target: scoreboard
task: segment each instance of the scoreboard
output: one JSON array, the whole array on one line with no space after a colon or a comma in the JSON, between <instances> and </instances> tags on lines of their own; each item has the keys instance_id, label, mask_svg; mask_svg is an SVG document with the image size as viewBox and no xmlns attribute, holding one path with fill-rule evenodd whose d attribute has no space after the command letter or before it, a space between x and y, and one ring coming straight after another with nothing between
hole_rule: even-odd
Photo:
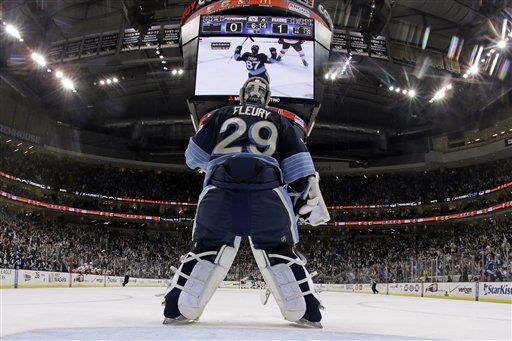
<instances>
[{"instance_id":1,"label":"scoreboard","mask_svg":"<svg viewBox=\"0 0 512 341\"><path fill-rule=\"evenodd\" d=\"M314 39L314 20L305 18L280 17L258 16L211 15L201 16L200 29L201 36L216 35L214 36L225 35L258 36L264 36L283 37L303 39Z\"/></svg>"}]
</instances>

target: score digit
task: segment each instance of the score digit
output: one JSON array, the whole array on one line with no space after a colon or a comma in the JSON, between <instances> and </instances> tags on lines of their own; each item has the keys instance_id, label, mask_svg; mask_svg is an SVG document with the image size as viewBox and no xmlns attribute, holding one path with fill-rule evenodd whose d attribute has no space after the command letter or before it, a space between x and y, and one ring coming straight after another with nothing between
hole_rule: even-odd
<instances>
[{"instance_id":1,"label":"score digit","mask_svg":"<svg viewBox=\"0 0 512 341\"><path fill-rule=\"evenodd\" d=\"M288 25L286 24L272 24L272 33L277 34L288 34Z\"/></svg>"},{"instance_id":2,"label":"score digit","mask_svg":"<svg viewBox=\"0 0 512 341\"><path fill-rule=\"evenodd\" d=\"M242 31L242 23L240 22L229 22L231 23L226 23L226 32L235 33L241 33Z\"/></svg>"}]
</instances>

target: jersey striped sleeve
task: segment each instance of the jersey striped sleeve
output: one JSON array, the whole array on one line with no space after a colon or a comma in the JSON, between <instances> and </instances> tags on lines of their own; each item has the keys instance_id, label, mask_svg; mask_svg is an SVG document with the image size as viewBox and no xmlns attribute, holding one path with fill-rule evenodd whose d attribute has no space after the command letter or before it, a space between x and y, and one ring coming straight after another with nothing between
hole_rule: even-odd
<instances>
[{"instance_id":1,"label":"jersey striped sleeve","mask_svg":"<svg viewBox=\"0 0 512 341\"><path fill-rule=\"evenodd\" d=\"M310 176L315 174L315 170L313 162L309 152L302 152L292 155L281 161L281 169L283 174L284 180L288 184L297 180L304 177Z\"/></svg>"},{"instance_id":2,"label":"jersey striped sleeve","mask_svg":"<svg viewBox=\"0 0 512 341\"><path fill-rule=\"evenodd\" d=\"M201 147L196 144L192 138L190 138L188 146L185 152L186 163L189 168L194 169L199 168L204 170L208 168L207 167L211 155L204 151Z\"/></svg>"}]
</instances>

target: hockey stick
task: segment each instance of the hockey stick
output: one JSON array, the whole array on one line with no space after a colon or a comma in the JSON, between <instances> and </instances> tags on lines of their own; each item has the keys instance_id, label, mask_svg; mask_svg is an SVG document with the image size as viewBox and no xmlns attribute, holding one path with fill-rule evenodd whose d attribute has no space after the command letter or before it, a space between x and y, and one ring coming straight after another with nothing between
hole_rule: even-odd
<instances>
[{"instance_id":1,"label":"hockey stick","mask_svg":"<svg viewBox=\"0 0 512 341\"><path fill-rule=\"evenodd\" d=\"M249 39L253 42L255 42L255 40L251 37L246 37L245 39L240 46L242 46L243 48L243 46L248 39ZM233 58L234 56L233 54L227 62L229 63Z\"/></svg>"}]
</instances>

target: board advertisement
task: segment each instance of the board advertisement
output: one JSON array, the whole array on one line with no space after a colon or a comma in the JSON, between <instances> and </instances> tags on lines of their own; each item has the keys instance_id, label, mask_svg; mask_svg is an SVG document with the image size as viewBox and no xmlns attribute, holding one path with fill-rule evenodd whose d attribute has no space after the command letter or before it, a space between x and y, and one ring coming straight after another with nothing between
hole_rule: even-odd
<instances>
[{"instance_id":1,"label":"board advertisement","mask_svg":"<svg viewBox=\"0 0 512 341\"><path fill-rule=\"evenodd\" d=\"M476 296L476 282L450 282L446 283L424 283L423 290L423 297L438 297L451 298L471 300L475 300Z\"/></svg>"},{"instance_id":2,"label":"board advertisement","mask_svg":"<svg viewBox=\"0 0 512 341\"><path fill-rule=\"evenodd\" d=\"M478 300L481 301L495 302L508 303L512 303L512 282L480 282L478 285Z\"/></svg>"}]
</instances>

